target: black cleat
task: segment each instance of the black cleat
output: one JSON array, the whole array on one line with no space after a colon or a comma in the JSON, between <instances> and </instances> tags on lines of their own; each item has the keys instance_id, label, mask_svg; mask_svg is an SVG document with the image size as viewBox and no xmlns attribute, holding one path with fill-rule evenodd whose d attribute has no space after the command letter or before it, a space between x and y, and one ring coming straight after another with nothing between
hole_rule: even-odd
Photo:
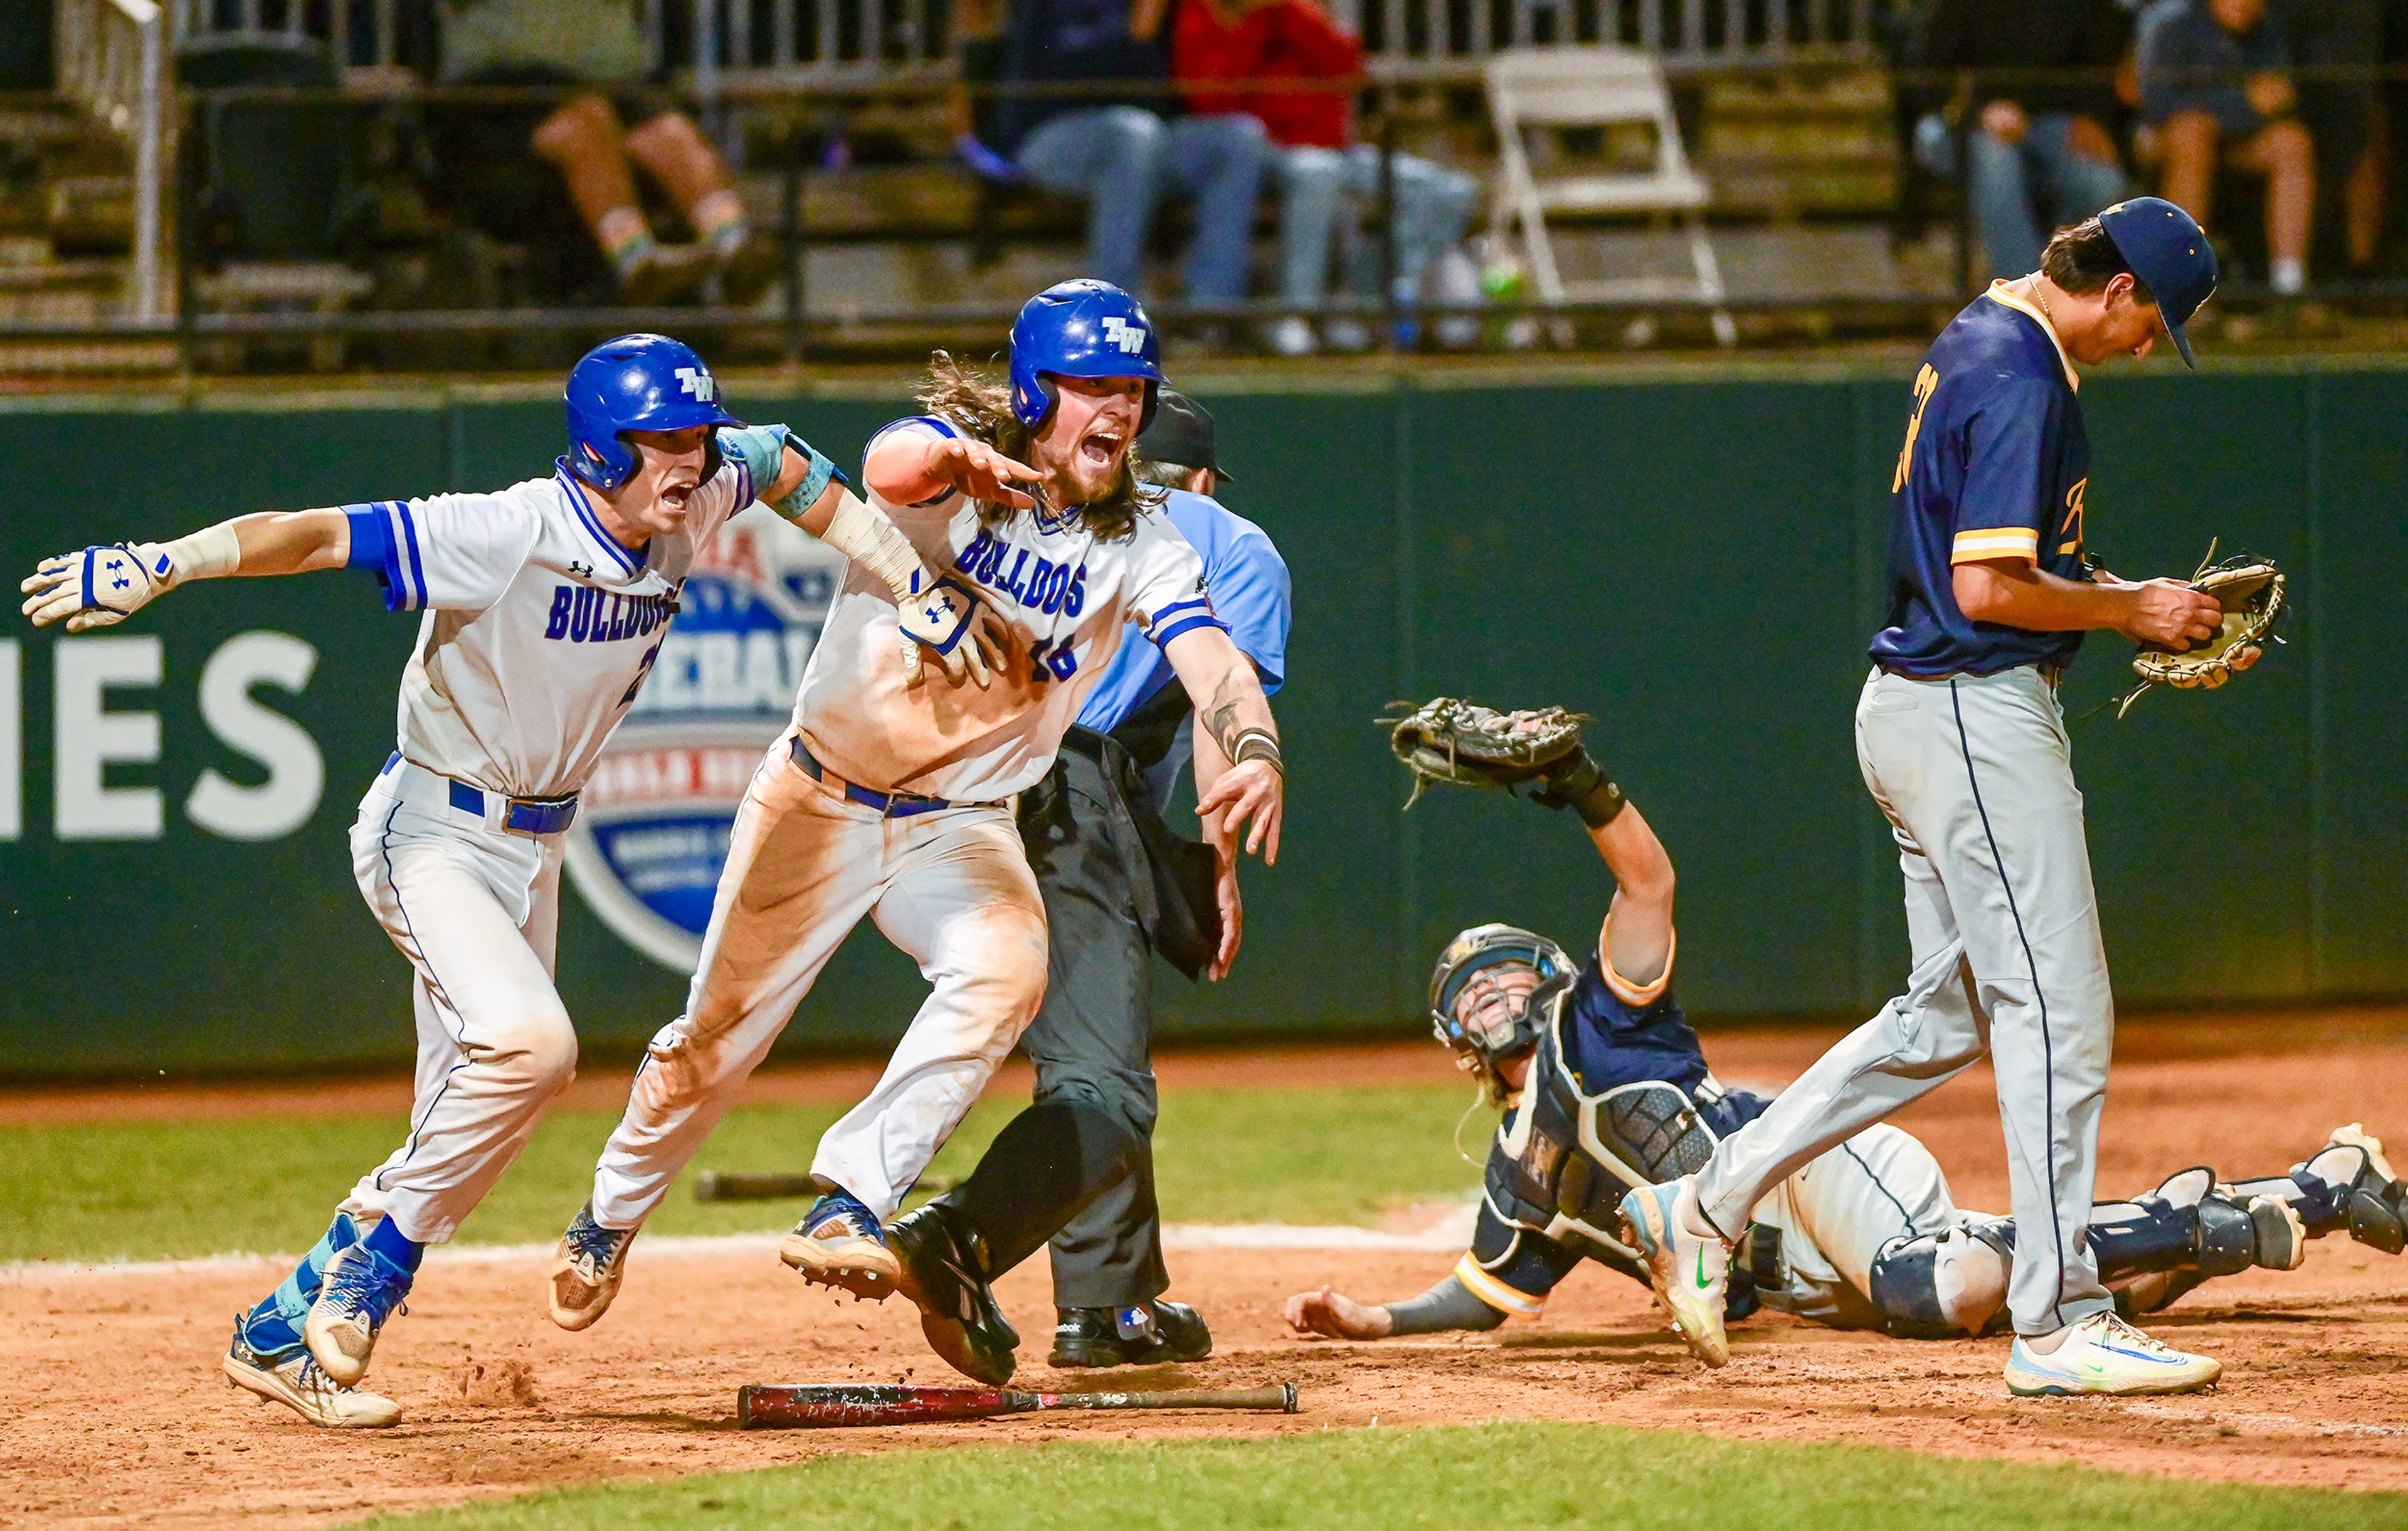
<instances>
[{"instance_id":1,"label":"black cleat","mask_svg":"<svg viewBox=\"0 0 2408 1531\"><path fill-rule=\"evenodd\" d=\"M957 1370L977 1381L997 1386L1009 1381L1016 1367L1017 1333L1004 1316L986 1280L984 1243L966 1222L940 1205L929 1204L899 1218L886 1229L887 1241L902 1266L898 1289L921 1309L924 1335L933 1350Z\"/></svg>"},{"instance_id":2,"label":"black cleat","mask_svg":"<svg viewBox=\"0 0 2408 1531\"><path fill-rule=\"evenodd\" d=\"M1060 1318L1048 1364L1057 1367L1103 1367L1171 1364L1200 1360L1211 1354L1212 1342L1209 1328L1196 1309L1181 1303L1160 1300L1119 1308L1065 1308L1057 1309Z\"/></svg>"}]
</instances>

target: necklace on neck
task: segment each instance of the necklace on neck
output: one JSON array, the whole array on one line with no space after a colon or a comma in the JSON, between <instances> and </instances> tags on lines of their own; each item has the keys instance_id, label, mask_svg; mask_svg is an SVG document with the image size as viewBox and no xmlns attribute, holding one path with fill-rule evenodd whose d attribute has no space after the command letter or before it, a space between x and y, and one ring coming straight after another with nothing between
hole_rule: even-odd
<instances>
[{"instance_id":1,"label":"necklace on neck","mask_svg":"<svg viewBox=\"0 0 2408 1531\"><path fill-rule=\"evenodd\" d=\"M2053 314L2045 297L2043 283L2036 281L2032 289L2032 296L2054 330Z\"/></svg>"}]
</instances>

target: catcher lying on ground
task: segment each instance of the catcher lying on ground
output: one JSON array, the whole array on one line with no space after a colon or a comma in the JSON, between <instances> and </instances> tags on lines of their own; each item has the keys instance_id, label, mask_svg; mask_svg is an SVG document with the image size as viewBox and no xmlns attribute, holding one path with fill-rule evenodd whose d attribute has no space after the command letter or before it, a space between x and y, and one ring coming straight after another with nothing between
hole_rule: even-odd
<instances>
[{"instance_id":1,"label":"catcher lying on ground","mask_svg":"<svg viewBox=\"0 0 2408 1531\"><path fill-rule=\"evenodd\" d=\"M1512 1314L1539 1314L1552 1288L1585 1258L1645 1281L1616 1211L1629 1187L1670 1180L1704 1162L1714 1140L1764 1109L1766 1098L1716 1082L1672 993L1674 869L1656 834L1581 746L1575 716L1556 711L1503 715L1442 699L1398 723L1396 747L1417 774L1459 784L1537 785L1541 799L1579 810L1617 886L1592 959L1579 968L1554 941L1516 927L1490 923L1462 932L1441 952L1428 991L1434 1031L1506 1109L1488 1159L1473 1246L1446 1279L1411 1300L1367 1305L1326 1287L1290 1297L1284 1314L1297 1332L1354 1339L1497 1326ZM1838 1327L1878 1328L1906 1338L1977 1335L2000 1325L2015 1238L2013 1221L1956 1209L1938 1161L1908 1132L1880 1123L1808 1164L1766 1199L1734 1258L1727 1316L1738 1320L1762 1305ZM2089 1233L2104 1277L2128 1314L2159 1309L2204 1281L2256 1266L2296 1268L2309 1239L2340 1230L2392 1254L2402 1252L2407 1193L2373 1139L2351 1125L2287 1174L2226 1185L2205 1167L2182 1170L2150 1194L2097 1208Z\"/></svg>"}]
</instances>

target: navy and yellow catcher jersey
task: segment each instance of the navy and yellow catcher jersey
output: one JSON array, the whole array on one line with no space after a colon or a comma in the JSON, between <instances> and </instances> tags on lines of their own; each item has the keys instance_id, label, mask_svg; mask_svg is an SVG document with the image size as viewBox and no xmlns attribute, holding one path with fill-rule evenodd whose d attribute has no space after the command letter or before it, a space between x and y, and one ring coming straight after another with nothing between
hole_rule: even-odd
<instances>
[{"instance_id":1,"label":"navy and yellow catcher jersey","mask_svg":"<svg viewBox=\"0 0 2408 1531\"><path fill-rule=\"evenodd\" d=\"M2090 456L2073 367L2042 311L1997 282L1955 319L1930 348L1914 383L1914 410L1894 474L1886 622L1870 646L1871 658L1887 670L1921 679L1994 674L2024 665L2063 667L2082 643L2080 633L2039 632L1967 619L1952 590L1955 565L2000 559L2028 562L2068 579L2084 579L2084 503Z\"/></svg>"}]
</instances>

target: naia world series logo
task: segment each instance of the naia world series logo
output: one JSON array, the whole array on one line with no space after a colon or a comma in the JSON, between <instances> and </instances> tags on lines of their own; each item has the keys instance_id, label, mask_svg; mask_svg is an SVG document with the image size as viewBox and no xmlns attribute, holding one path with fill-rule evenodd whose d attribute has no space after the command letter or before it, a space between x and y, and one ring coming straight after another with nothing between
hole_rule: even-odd
<instances>
[{"instance_id":1,"label":"naia world series logo","mask_svg":"<svg viewBox=\"0 0 2408 1531\"><path fill-rule=\"evenodd\" d=\"M585 788L566 848L566 866L576 890L613 931L638 950L681 973L694 968L728 847L734 814L763 754L790 720L796 691L842 577L843 558L757 504L731 521L694 565L655 665Z\"/></svg>"}]
</instances>

